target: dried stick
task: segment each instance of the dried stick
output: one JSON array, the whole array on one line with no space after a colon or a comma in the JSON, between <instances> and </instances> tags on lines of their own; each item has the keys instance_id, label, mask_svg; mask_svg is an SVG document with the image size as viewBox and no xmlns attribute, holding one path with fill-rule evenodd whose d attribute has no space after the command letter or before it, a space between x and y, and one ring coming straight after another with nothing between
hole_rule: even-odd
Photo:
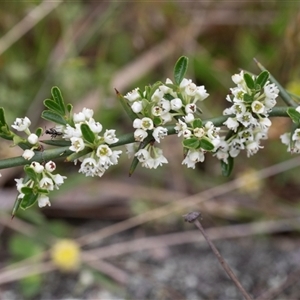
<instances>
[{"instance_id":1,"label":"dried stick","mask_svg":"<svg viewBox=\"0 0 300 300\"><path fill-rule=\"evenodd\" d=\"M223 258L217 249L209 238L201 224L197 218L201 215L197 212L191 212L184 216L185 221L192 223L194 223L203 235L209 245L219 261L222 266L226 272L241 292L246 300L252 300L251 296L248 294L239 281L230 267Z\"/></svg>"}]
</instances>

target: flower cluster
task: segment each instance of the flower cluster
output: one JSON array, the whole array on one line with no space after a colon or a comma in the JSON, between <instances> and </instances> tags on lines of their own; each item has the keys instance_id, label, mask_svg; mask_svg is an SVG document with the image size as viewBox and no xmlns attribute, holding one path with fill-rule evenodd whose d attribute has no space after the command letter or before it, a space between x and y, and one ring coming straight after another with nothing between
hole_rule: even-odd
<instances>
[{"instance_id":1,"label":"flower cluster","mask_svg":"<svg viewBox=\"0 0 300 300\"><path fill-rule=\"evenodd\" d=\"M174 84L170 79L167 79L165 84L159 82L143 92L137 88L123 96L128 102L132 110L136 115L136 119L133 121L134 135L136 142L142 142L151 134L154 141L159 142L168 134L168 130L164 126L168 123L180 120L181 123L190 123L195 119L194 114L198 111L197 102L202 101L208 97L207 93L204 86L197 86L190 80L184 78L179 85ZM154 146L150 139L150 143L144 148L137 151L135 155L145 168L156 168L163 163L167 163L167 159L163 155L162 150Z\"/></svg>"},{"instance_id":2,"label":"flower cluster","mask_svg":"<svg viewBox=\"0 0 300 300\"><path fill-rule=\"evenodd\" d=\"M268 130L271 125L271 121L268 117L269 113L275 105L279 91L275 84L272 84L262 78L248 75L241 71L240 74L232 75L232 80L237 86L230 89L231 93L226 98L232 105L231 107L224 110L223 115L229 115L228 119L223 123L231 130L230 137L223 138L216 153L217 157L227 163L228 157L235 157L241 152L239 151L246 149L248 157L256 153L261 147L261 140L267 139Z\"/></svg>"},{"instance_id":3,"label":"flower cluster","mask_svg":"<svg viewBox=\"0 0 300 300\"><path fill-rule=\"evenodd\" d=\"M208 151L215 151L220 143L220 138L219 133L220 129L219 127L215 127L213 123L209 121L203 125L202 121L199 119L194 119L192 122L186 123L181 120L176 124L175 129L179 136L183 136L184 140L182 145L188 150L182 164L184 164L189 168L195 168L195 164L198 162L203 162L205 158L204 154Z\"/></svg>"},{"instance_id":4,"label":"flower cluster","mask_svg":"<svg viewBox=\"0 0 300 300\"><path fill-rule=\"evenodd\" d=\"M71 142L70 150L78 154L78 158L74 159L74 162L77 163L77 160L81 162L81 166L79 172L84 174L87 176L97 176L101 177L108 168L112 165L117 165L119 156L123 152L120 150L111 150L110 145L118 142L118 138L116 137L115 130L111 129L104 132L103 135L99 135L103 129L102 125L94 120L93 115L94 113L92 109L83 108L81 112L73 114L71 124L64 125L60 125L55 128L58 132L62 133L62 137L66 140L70 140ZM85 149L89 150L87 154L82 153Z\"/></svg>"},{"instance_id":5,"label":"flower cluster","mask_svg":"<svg viewBox=\"0 0 300 300\"><path fill-rule=\"evenodd\" d=\"M47 205L51 206L48 196L49 192L55 189L59 189L59 186L63 184L66 177L59 174L51 174L56 169L56 165L53 161L49 161L44 166L37 162L32 162L29 166L25 167L25 171L29 180L24 182L24 178L15 179L18 192L19 192L18 199L22 200L26 206L26 208L32 205L37 201L40 208Z\"/></svg>"},{"instance_id":6,"label":"flower cluster","mask_svg":"<svg viewBox=\"0 0 300 300\"><path fill-rule=\"evenodd\" d=\"M287 151L291 153L300 153L300 127L299 129L300 121L300 106L299 106L295 108L290 108L288 109L288 113L294 123L297 124L293 131L285 133L280 136L281 140L282 143L288 146Z\"/></svg>"},{"instance_id":7,"label":"flower cluster","mask_svg":"<svg viewBox=\"0 0 300 300\"><path fill-rule=\"evenodd\" d=\"M39 148L38 141L38 135L34 133L31 133L29 127L31 124L31 122L29 118L27 117L23 118L16 118L16 119L13 125L11 125L11 127L20 132L24 131L28 136L27 138L27 142L31 145L34 145L29 149L25 149L22 155L24 159L29 160L35 155L34 149L38 149Z\"/></svg>"}]
</instances>

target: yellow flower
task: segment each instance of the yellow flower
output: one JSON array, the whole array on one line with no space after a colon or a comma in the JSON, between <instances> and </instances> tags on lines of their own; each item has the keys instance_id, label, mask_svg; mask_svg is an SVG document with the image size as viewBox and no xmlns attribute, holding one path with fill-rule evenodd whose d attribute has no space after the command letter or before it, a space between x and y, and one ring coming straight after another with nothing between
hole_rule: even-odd
<instances>
[{"instance_id":1,"label":"yellow flower","mask_svg":"<svg viewBox=\"0 0 300 300\"><path fill-rule=\"evenodd\" d=\"M64 239L59 241L52 247L51 252L51 257L53 262L61 271L68 272L74 271L79 267L80 263L80 248L78 244L72 240Z\"/></svg>"},{"instance_id":2,"label":"yellow flower","mask_svg":"<svg viewBox=\"0 0 300 300\"><path fill-rule=\"evenodd\" d=\"M240 187L240 191L244 193L252 194L256 195L257 194L262 190L263 184L262 179L260 179L257 177L257 173L254 169L248 168L243 172L238 175L239 179L242 180L243 185L244 186Z\"/></svg>"}]
</instances>

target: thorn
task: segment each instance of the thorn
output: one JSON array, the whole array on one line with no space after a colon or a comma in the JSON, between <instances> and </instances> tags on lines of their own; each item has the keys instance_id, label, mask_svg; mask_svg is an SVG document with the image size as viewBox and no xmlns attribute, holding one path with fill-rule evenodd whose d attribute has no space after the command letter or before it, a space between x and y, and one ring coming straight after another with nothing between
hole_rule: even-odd
<instances>
[{"instance_id":1,"label":"thorn","mask_svg":"<svg viewBox=\"0 0 300 300\"><path fill-rule=\"evenodd\" d=\"M115 87L114 89L117 95L120 95L120 93Z\"/></svg>"}]
</instances>

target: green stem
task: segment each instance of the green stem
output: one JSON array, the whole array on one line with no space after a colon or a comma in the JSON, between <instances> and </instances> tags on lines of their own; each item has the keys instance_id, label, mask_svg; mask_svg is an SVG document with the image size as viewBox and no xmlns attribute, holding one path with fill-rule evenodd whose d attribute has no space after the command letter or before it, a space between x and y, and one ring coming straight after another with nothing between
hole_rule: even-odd
<instances>
[{"instance_id":1,"label":"green stem","mask_svg":"<svg viewBox=\"0 0 300 300\"><path fill-rule=\"evenodd\" d=\"M34 161L41 162L52 160L59 158L65 158L74 152L69 150L69 146L64 146L66 147L62 147L36 152L34 156L31 160L25 160L22 156L9 158L0 160L0 169L9 168L29 164ZM123 135L119 137L119 141L109 146L111 147L115 147L135 142L133 133L129 133ZM287 113L287 107L274 107L268 116L273 117L289 117ZM227 116L222 116L205 120L204 119L203 124L204 124L210 121L217 127L222 126L229 116ZM165 126L168 130L168 135L176 134L176 132L173 125Z\"/></svg>"}]
</instances>

